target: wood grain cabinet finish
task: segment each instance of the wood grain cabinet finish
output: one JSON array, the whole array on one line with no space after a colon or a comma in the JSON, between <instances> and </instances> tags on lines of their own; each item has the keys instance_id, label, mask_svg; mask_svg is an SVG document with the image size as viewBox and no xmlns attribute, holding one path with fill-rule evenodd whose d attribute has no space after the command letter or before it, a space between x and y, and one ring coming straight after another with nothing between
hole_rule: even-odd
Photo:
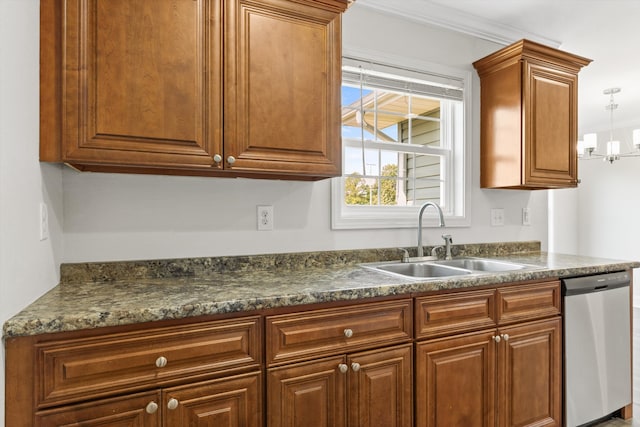
<instances>
[{"instance_id":1,"label":"wood grain cabinet finish","mask_svg":"<svg viewBox=\"0 0 640 427\"><path fill-rule=\"evenodd\" d=\"M552 280L552 281L516 286L510 286L497 289L497 312L496 317L499 325L503 325L520 321L560 315L561 313L561 284L559 280Z\"/></svg>"},{"instance_id":2,"label":"wood grain cabinet finish","mask_svg":"<svg viewBox=\"0 0 640 427\"><path fill-rule=\"evenodd\" d=\"M416 343L416 427L430 427L456 425L487 427L562 426L562 330L560 306L560 281L553 281L501 287L497 289L416 298L416 324L418 328L422 325L422 336L428 338ZM488 307L491 299L496 301L493 314L482 309ZM429 319L434 320L436 337L431 336ZM486 330L489 319L495 319L495 327ZM450 331L446 336L438 335L441 331ZM446 318L452 322L447 329Z\"/></svg>"},{"instance_id":3,"label":"wood grain cabinet finish","mask_svg":"<svg viewBox=\"0 0 640 427\"><path fill-rule=\"evenodd\" d=\"M122 427L161 427L161 412L160 408L161 396L160 391L131 395L74 405L38 412L35 416L34 427L63 427L72 426L95 427L103 426ZM24 425L33 425L29 423Z\"/></svg>"},{"instance_id":4,"label":"wood grain cabinet finish","mask_svg":"<svg viewBox=\"0 0 640 427\"><path fill-rule=\"evenodd\" d=\"M258 368L262 363L259 317L255 316L250 318L207 322L193 325L91 337L82 339L73 338L57 341L49 341L36 345L38 373L39 378L37 398L40 407L51 406L78 400L142 389L149 386L169 384L190 379L197 380L215 373L220 374Z\"/></svg>"},{"instance_id":5,"label":"wood grain cabinet finish","mask_svg":"<svg viewBox=\"0 0 640 427\"><path fill-rule=\"evenodd\" d=\"M163 390L163 413L164 427L259 427L263 426L262 395L262 372L254 372L248 374Z\"/></svg>"},{"instance_id":6,"label":"wood grain cabinet finish","mask_svg":"<svg viewBox=\"0 0 640 427\"><path fill-rule=\"evenodd\" d=\"M261 372L256 372L243 375L152 392L96 401L37 412L35 427L89 426L136 427L207 427L213 425L223 427L258 427L262 425L261 388Z\"/></svg>"},{"instance_id":7,"label":"wood grain cabinet finish","mask_svg":"<svg viewBox=\"0 0 640 427\"><path fill-rule=\"evenodd\" d=\"M578 73L581 68L589 64L591 60L526 40L522 40L473 63L480 77L481 87L481 187L487 188L539 189L577 187L577 115Z\"/></svg>"},{"instance_id":8,"label":"wood grain cabinet finish","mask_svg":"<svg viewBox=\"0 0 640 427\"><path fill-rule=\"evenodd\" d=\"M349 355L336 356L303 363L268 369L267 380L267 427L306 427L310 426L327 427L372 427L376 426L395 427L409 427L413 425L412 344L401 345Z\"/></svg>"},{"instance_id":9,"label":"wood grain cabinet finish","mask_svg":"<svg viewBox=\"0 0 640 427\"><path fill-rule=\"evenodd\" d=\"M159 326L150 323L111 328L106 332L100 329L10 338L5 341L7 358L6 383L8 392L5 408L5 423L14 427L51 426L108 426L205 425L206 417L219 423L228 418L229 425L256 426L262 415L262 385L263 349L262 316L254 315L221 320L202 320L189 324ZM167 417L178 422L166 424ZM169 410L177 410L171 414L160 415Z\"/></svg>"},{"instance_id":10,"label":"wood grain cabinet finish","mask_svg":"<svg viewBox=\"0 0 640 427\"><path fill-rule=\"evenodd\" d=\"M412 299L400 300L329 309L314 310L290 314L271 316L267 316L265 329L266 339L266 361L269 366L295 361L300 361L334 354L338 354L410 341L412 337Z\"/></svg>"},{"instance_id":11,"label":"wood grain cabinet finish","mask_svg":"<svg viewBox=\"0 0 640 427\"><path fill-rule=\"evenodd\" d=\"M454 294L446 294L438 296L419 297L415 299L415 327L417 339L435 337L496 326L496 291L492 289L477 291L467 291Z\"/></svg>"},{"instance_id":12,"label":"wood grain cabinet finish","mask_svg":"<svg viewBox=\"0 0 640 427\"><path fill-rule=\"evenodd\" d=\"M115 172L214 176L246 176L303 179L314 179L339 175L341 170L341 153L339 99L341 68L341 13L346 7L346 0L136 0L42 0L41 5L41 93L40 156L41 161L64 162L80 170Z\"/></svg>"}]
</instances>

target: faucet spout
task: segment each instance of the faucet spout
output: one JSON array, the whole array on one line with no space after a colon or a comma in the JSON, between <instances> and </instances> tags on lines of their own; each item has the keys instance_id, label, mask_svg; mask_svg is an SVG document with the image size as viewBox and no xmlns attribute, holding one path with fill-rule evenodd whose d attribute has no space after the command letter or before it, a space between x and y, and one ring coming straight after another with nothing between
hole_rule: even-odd
<instances>
[{"instance_id":1,"label":"faucet spout","mask_svg":"<svg viewBox=\"0 0 640 427\"><path fill-rule=\"evenodd\" d=\"M439 217L439 227L445 227L444 217L442 210L438 204L430 201L423 204L419 212L418 223L418 237L417 256L422 257L424 256L422 240L422 232L423 214L425 210L428 206L433 206L437 210Z\"/></svg>"}]
</instances>

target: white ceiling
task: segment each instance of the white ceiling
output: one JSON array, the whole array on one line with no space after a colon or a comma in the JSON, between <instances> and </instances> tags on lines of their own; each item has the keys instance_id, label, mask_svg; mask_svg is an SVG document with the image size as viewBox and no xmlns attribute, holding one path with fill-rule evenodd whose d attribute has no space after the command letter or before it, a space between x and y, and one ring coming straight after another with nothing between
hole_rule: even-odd
<instances>
[{"instance_id":1,"label":"white ceiling","mask_svg":"<svg viewBox=\"0 0 640 427\"><path fill-rule=\"evenodd\" d=\"M616 96L616 102L619 106L614 115L615 128L640 126L640 0L635 0L357 0L357 4L462 32L506 45L525 37L594 60L579 73L579 133L609 130L609 114L604 108L609 99L601 92L606 88L619 87L623 90Z\"/></svg>"}]
</instances>

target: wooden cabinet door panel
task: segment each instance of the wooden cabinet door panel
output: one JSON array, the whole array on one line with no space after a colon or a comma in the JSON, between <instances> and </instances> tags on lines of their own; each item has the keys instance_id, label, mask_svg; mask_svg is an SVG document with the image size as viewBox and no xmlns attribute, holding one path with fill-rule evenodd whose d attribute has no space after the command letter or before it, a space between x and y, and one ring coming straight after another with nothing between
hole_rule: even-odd
<instances>
[{"instance_id":1,"label":"wooden cabinet door panel","mask_svg":"<svg viewBox=\"0 0 640 427\"><path fill-rule=\"evenodd\" d=\"M348 376L348 397L349 427L411 427L413 416L413 391L412 344L352 355L348 359L347 364L351 369Z\"/></svg>"},{"instance_id":2,"label":"wooden cabinet door panel","mask_svg":"<svg viewBox=\"0 0 640 427\"><path fill-rule=\"evenodd\" d=\"M525 131L528 140L525 163L525 184L542 185L547 184L573 186L577 185L577 111L577 75L550 68L525 60L525 125Z\"/></svg>"},{"instance_id":3,"label":"wooden cabinet door panel","mask_svg":"<svg viewBox=\"0 0 640 427\"><path fill-rule=\"evenodd\" d=\"M225 25L225 157L232 156L236 159L231 168L237 171L261 170L303 175L328 176L339 176L341 169L340 116L339 96L341 75L341 19L339 14L302 3L279 0L226 0Z\"/></svg>"},{"instance_id":4,"label":"wooden cabinet door panel","mask_svg":"<svg viewBox=\"0 0 640 427\"><path fill-rule=\"evenodd\" d=\"M364 304L357 306L316 310L291 314L266 317L267 355L267 363L271 365L287 361L300 360L365 349L385 345L402 343L410 340L412 336L412 299ZM347 335L347 330L352 333Z\"/></svg>"},{"instance_id":5,"label":"wooden cabinet door panel","mask_svg":"<svg viewBox=\"0 0 640 427\"><path fill-rule=\"evenodd\" d=\"M246 318L198 323L192 325L162 328L86 338L44 342L36 346L40 374L38 401L41 407L111 394L119 393L183 381L187 378L195 380L258 366L262 362L259 316ZM157 366L161 357L165 358L165 366Z\"/></svg>"},{"instance_id":6,"label":"wooden cabinet door panel","mask_svg":"<svg viewBox=\"0 0 640 427\"><path fill-rule=\"evenodd\" d=\"M126 0L67 0L65 4L64 30L63 111L63 160L70 163L182 167L211 167L213 152L220 152L222 91L221 84L220 30L209 26L212 19L220 13L219 0L141 0L133 2Z\"/></svg>"},{"instance_id":7,"label":"wooden cabinet door panel","mask_svg":"<svg viewBox=\"0 0 640 427\"><path fill-rule=\"evenodd\" d=\"M340 372L339 365L345 363L345 357L333 357L312 362L268 370L267 385L267 427L346 427L346 401L345 392L347 373Z\"/></svg>"},{"instance_id":8,"label":"wooden cabinet door panel","mask_svg":"<svg viewBox=\"0 0 640 427\"><path fill-rule=\"evenodd\" d=\"M503 339L499 345L498 384L499 394L498 411L500 415L498 427L549 426L561 426L562 378L562 327L560 317L506 328L499 328L501 336L509 335L507 340Z\"/></svg>"},{"instance_id":9,"label":"wooden cabinet door panel","mask_svg":"<svg viewBox=\"0 0 640 427\"><path fill-rule=\"evenodd\" d=\"M488 328L496 326L495 313L495 293L493 289L477 291L466 291L461 293L431 296L416 298L415 317L417 338L435 337L444 335Z\"/></svg>"},{"instance_id":10,"label":"wooden cabinet door panel","mask_svg":"<svg viewBox=\"0 0 640 427\"><path fill-rule=\"evenodd\" d=\"M542 282L519 286L511 286L497 289L497 319L499 325L521 321L561 315L561 285L559 280Z\"/></svg>"},{"instance_id":11,"label":"wooden cabinet door panel","mask_svg":"<svg viewBox=\"0 0 640 427\"><path fill-rule=\"evenodd\" d=\"M260 371L250 374L174 388L163 391L164 425L174 427L260 427L262 423L262 384ZM168 403L173 399L178 404L177 408L171 410Z\"/></svg>"},{"instance_id":12,"label":"wooden cabinet door panel","mask_svg":"<svg viewBox=\"0 0 640 427\"><path fill-rule=\"evenodd\" d=\"M129 395L117 398L69 406L52 410L37 412L35 418L35 427L161 427L160 392L152 392L135 395ZM157 409L151 413L147 413L147 405L153 402L158 405Z\"/></svg>"},{"instance_id":13,"label":"wooden cabinet door panel","mask_svg":"<svg viewBox=\"0 0 640 427\"><path fill-rule=\"evenodd\" d=\"M427 341L416 344L416 391L415 398L417 427L463 426L467 427L493 427L495 422L495 390L496 344L492 338L496 331L492 330Z\"/></svg>"}]
</instances>

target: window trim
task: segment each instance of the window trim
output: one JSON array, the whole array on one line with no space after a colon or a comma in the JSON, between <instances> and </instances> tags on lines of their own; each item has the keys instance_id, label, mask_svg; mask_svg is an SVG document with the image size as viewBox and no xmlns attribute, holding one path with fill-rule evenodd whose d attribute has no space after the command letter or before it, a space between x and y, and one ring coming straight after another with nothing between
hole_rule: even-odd
<instances>
[{"instance_id":1,"label":"window trim","mask_svg":"<svg viewBox=\"0 0 640 427\"><path fill-rule=\"evenodd\" d=\"M453 167L455 177L447 182L445 180L446 191L453 195L456 212L452 212L449 207L444 213L447 227L469 227L471 223L470 210L472 143L472 74L470 70L455 68L372 50L347 48L343 47L343 57L363 58L375 62L419 70L426 70L430 73L453 77L461 80L464 86L463 103L464 107L462 123L456 123L452 130L449 126L441 128L445 131L463 132L464 159L455 152L456 146L451 147L452 154L449 158L447 167ZM362 206L352 207L344 205L344 192L341 176L331 179L331 229L375 229L416 228L417 215L421 206L388 206L383 208ZM427 209L424 216L436 218L435 210ZM456 185L460 185L461 191L453 191Z\"/></svg>"}]
</instances>

